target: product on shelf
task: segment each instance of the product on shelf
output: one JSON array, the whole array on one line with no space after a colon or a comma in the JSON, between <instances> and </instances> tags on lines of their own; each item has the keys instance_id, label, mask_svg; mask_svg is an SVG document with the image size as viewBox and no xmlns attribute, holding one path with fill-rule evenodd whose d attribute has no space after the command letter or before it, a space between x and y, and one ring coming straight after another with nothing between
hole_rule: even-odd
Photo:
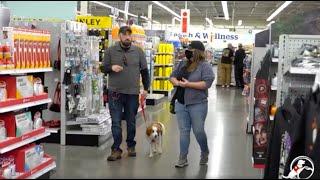
<instances>
[{"instance_id":1,"label":"product on shelf","mask_svg":"<svg viewBox=\"0 0 320 180\"><path fill-rule=\"evenodd\" d=\"M0 178L1 176L7 179L11 179L12 177L16 175L16 167L14 161L14 157L12 156L6 156L8 157L4 156L6 157L0 157Z\"/></svg>"},{"instance_id":2,"label":"product on shelf","mask_svg":"<svg viewBox=\"0 0 320 180\"><path fill-rule=\"evenodd\" d=\"M7 137L16 137L16 131L15 114L13 112L9 112L9 113L0 114L0 119L4 121L5 129L6 129Z\"/></svg>"},{"instance_id":3,"label":"product on shelf","mask_svg":"<svg viewBox=\"0 0 320 180\"><path fill-rule=\"evenodd\" d=\"M32 119L31 112L26 112L24 113L23 113L15 115L16 131L16 136L18 137L23 135L33 130L33 123Z\"/></svg>"},{"instance_id":4,"label":"product on shelf","mask_svg":"<svg viewBox=\"0 0 320 180\"><path fill-rule=\"evenodd\" d=\"M44 87L43 87L41 78L35 78L34 81L34 95L36 96L40 95L44 93Z\"/></svg>"},{"instance_id":5,"label":"product on shelf","mask_svg":"<svg viewBox=\"0 0 320 180\"><path fill-rule=\"evenodd\" d=\"M38 111L37 111L34 116L33 123L33 129L38 129L42 127L43 121L41 118L41 113Z\"/></svg>"},{"instance_id":6,"label":"product on shelf","mask_svg":"<svg viewBox=\"0 0 320 180\"><path fill-rule=\"evenodd\" d=\"M4 120L0 120L0 141L5 140L7 136L5 125L5 124Z\"/></svg>"},{"instance_id":7,"label":"product on shelf","mask_svg":"<svg viewBox=\"0 0 320 180\"><path fill-rule=\"evenodd\" d=\"M33 143L17 149L12 151L13 152L9 152L8 155L13 156L15 161L16 167L16 171L20 173L21 173L32 170L33 169L42 163L44 158L44 150L42 145L36 145Z\"/></svg>"},{"instance_id":8,"label":"product on shelf","mask_svg":"<svg viewBox=\"0 0 320 180\"><path fill-rule=\"evenodd\" d=\"M51 66L50 59L50 46L51 36L49 31L43 30L35 30L9 27L5 27L4 29L6 45L2 47L3 58L1 62L1 55L0 58L0 69L4 57L6 64L5 69L17 69L40 68L47 68Z\"/></svg>"},{"instance_id":9,"label":"product on shelf","mask_svg":"<svg viewBox=\"0 0 320 180\"><path fill-rule=\"evenodd\" d=\"M9 89L9 91L7 91L8 98L13 99L19 99L28 97L32 97L34 93L33 80L33 76L27 75L29 76L0 76L0 81L2 81L6 83L7 89Z\"/></svg>"},{"instance_id":10,"label":"product on shelf","mask_svg":"<svg viewBox=\"0 0 320 180\"><path fill-rule=\"evenodd\" d=\"M2 81L0 81L0 102L5 101L6 101L8 97L7 92L6 86L6 82Z\"/></svg>"}]
</instances>

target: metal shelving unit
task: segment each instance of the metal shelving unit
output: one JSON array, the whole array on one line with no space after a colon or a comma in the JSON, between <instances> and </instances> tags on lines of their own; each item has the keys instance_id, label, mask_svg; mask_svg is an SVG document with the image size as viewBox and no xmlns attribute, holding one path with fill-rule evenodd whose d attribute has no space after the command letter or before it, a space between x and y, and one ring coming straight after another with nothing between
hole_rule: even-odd
<instances>
[{"instance_id":1,"label":"metal shelving unit","mask_svg":"<svg viewBox=\"0 0 320 180\"><path fill-rule=\"evenodd\" d=\"M303 87L308 88L313 86L314 80L316 72L320 70L320 69L315 69L301 68L291 67L291 62L297 57L299 57L299 51L303 44L311 44L316 45L320 44L320 35L281 35L279 41L279 56L278 79L278 84L277 99L276 104L279 108L283 103L285 99L290 93L290 87L296 87L297 84L303 84L299 87Z\"/></svg>"}]
</instances>

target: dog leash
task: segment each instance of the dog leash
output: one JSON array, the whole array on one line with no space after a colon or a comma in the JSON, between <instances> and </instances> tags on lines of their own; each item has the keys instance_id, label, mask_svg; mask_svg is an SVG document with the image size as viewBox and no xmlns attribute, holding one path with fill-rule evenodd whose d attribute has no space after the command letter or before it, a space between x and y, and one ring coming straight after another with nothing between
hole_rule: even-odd
<instances>
[{"instance_id":1,"label":"dog leash","mask_svg":"<svg viewBox=\"0 0 320 180\"><path fill-rule=\"evenodd\" d=\"M146 124L147 124L147 122L145 112L145 106L144 101L145 103L145 97L143 96L140 97L140 103L142 111L143 117L143 118Z\"/></svg>"}]
</instances>

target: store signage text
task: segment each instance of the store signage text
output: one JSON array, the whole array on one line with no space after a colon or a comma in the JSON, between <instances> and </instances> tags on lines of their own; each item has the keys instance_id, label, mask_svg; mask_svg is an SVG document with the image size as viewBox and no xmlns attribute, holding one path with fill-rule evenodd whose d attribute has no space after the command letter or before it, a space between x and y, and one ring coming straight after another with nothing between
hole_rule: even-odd
<instances>
[{"instance_id":1,"label":"store signage text","mask_svg":"<svg viewBox=\"0 0 320 180\"><path fill-rule=\"evenodd\" d=\"M194 33L184 34L180 33L172 33L171 35L173 34L173 37L185 38L196 39L209 39L209 34L206 32L198 32Z\"/></svg>"},{"instance_id":2,"label":"store signage text","mask_svg":"<svg viewBox=\"0 0 320 180\"><path fill-rule=\"evenodd\" d=\"M80 15L76 17L77 22L86 23L89 29L90 28L107 29L112 28L112 21L111 17L103 16L82 16Z\"/></svg>"},{"instance_id":3,"label":"store signage text","mask_svg":"<svg viewBox=\"0 0 320 180\"><path fill-rule=\"evenodd\" d=\"M215 33L215 39L228 40L238 40L239 38L239 36L237 35L229 35L217 33Z\"/></svg>"}]
</instances>

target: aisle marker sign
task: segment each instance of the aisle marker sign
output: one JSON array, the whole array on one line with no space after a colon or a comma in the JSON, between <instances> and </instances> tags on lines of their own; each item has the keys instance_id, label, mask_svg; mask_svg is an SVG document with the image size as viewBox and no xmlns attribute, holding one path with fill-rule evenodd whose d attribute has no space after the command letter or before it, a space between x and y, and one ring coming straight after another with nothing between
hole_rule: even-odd
<instances>
[{"instance_id":1,"label":"aisle marker sign","mask_svg":"<svg viewBox=\"0 0 320 180\"><path fill-rule=\"evenodd\" d=\"M181 9L181 32L183 33L187 33L189 32L190 22L190 9Z\"/></svg>"},{"instance_id":2,"label":"aisle marker sign","mask_svg":"<svg viewBox=\"0 0 320 180\"><path fill-rule=\"evenodd\" d=\"M104 29L111 29L112 27L112 18L107 16L87 16L79 15L77 16L76 17L76 21L79 22L86 23L89 29L91 28Z\"/></svg>"}]
</instances>

